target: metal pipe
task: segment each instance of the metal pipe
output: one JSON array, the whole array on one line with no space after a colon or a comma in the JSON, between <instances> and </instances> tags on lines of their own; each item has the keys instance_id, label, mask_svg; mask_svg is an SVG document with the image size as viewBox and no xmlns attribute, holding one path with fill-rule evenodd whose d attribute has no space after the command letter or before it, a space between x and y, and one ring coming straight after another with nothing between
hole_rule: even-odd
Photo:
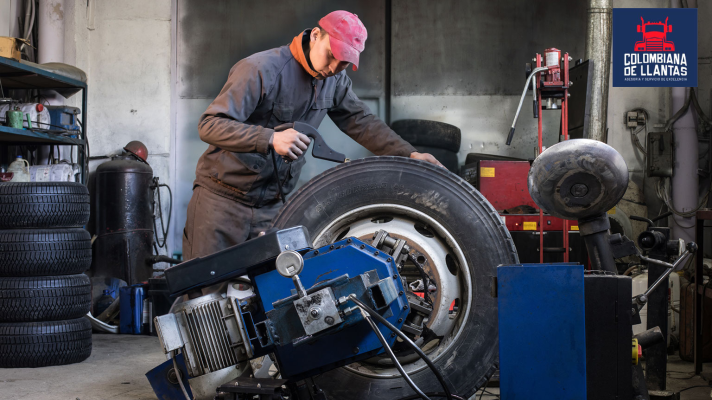
<instances>
[{"instance_id":1,"label":"metal pipe","mask_svg":"<svg viewBox=\"0 0 712 400\"><path fill-rule=\"evenodd\" d=\"M608 230L584 236L584 240L591 264L592 270L600 270L617 273L617 269L613 255L610 249Z\"/></svg>"},{"instance_id":2,"label":"metal pipe","mask_svg":"<svg viewBox=\"0 0 712 400\"><path fill-rule=\"evenodd\" d=\"M540 72L544 71L549 69L546 67L540 67L534 69L529 76L526 81L517 109L513 122L510 129L506 143L508 145L510 145L512 140L519 114L525 97L527 92L530 80L534 82L533 78ZM536 86L533 82L533 95L536 101Z\"/></svg>"},{"instance_id":3,"label":"metal pipe","mask_svg":"<svg viewBox=\"0 0 712 400\"><path fill-rule=\"evenodd\" d=\"M688 212L697 208L699 195L698 190L698 140L693 108L689 106L682 115L673 125L674 155L674 164L672 182L672 206L679 212ZM696 220L695 216L685 217L673 214L672 237L682 239L687 242L695 240L695 226ZM672 92L672 102L673 112L676 112L686 104L690 104L687 100L690 95L690 89L682 87L678 88L673 87ZM679 9L682 5L680 0L671 0L671 7ZM688 6L697 7L696 1L689 1Z\"/></svg>"},{"instance_id":4,"label":"metal pipe","mask_svg":"<svg viewBox=\"0 0 712 400\"><path fill-rule=\"evenodd\" d=\"M41 64L51 62L64 62L64 0L39 0L38 19L39 31L37 44L38 50L38 62Z\"/></svg>"},{"instance_id":5,"label":"metal pipe","mask_svg":"<svg viewBox=\"0 0 712 400\"><path fill-rule=\"evenodd\" d=\"M638 344L644 349L657 344L664 342L665 339L660 328L658 327L654 327L638 334L633 337L638 340Z\"/></svg>"},{"instance_id":6,"label":"metal pipe","mask_svg":"<svg viewBox=\"0 0 712 400\"><path fill-rule=\"evenodd\" d=\"M591 90L591 113L588 130L588 138L606 143L607 110L609 87L609 81L611 58L611 28L612 0L589 0L588 15L588 23L585 58L594 61L593 76Z\"/></svg>"}]
</instances>

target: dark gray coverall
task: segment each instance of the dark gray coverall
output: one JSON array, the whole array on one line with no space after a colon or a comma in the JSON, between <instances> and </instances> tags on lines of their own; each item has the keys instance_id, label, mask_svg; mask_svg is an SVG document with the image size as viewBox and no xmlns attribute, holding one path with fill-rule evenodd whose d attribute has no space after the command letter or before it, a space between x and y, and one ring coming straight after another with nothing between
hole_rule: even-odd
<instances>
[{"instance_id":1,"label":"dark gray coverall","mask_svg":"<svg viewBox=\"0 0 712 400\"><path fill-rule=\"evenodd\" d=\"M416 150L370 112L367 106L353 93L351 81L344 71L323 80L314 79L293 56L288 45L251 55L234 65L222 90L200 119L199 134L201 139L210 145L198 161L193 195L189 204L183 240L183 256L185 260L210 254L252 238L269 227L281 204L271 159L269 141L274 132L272 128L283 123L299 121L318 127L327 114L342 131L376 155L391 155L407 157ZM304 156L288 164L278 156L278 173L285 195L294 188L305 160Z\"/></svg>"}]
</instances>

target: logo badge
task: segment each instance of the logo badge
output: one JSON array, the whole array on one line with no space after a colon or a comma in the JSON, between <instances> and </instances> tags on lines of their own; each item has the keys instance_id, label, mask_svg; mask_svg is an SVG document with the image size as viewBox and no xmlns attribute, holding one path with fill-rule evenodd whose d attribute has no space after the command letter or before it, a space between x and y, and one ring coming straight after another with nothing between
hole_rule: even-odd
<instances>
[{"instance_id":1,"label":"logo badge","mask_svg":"<svg viewBox=\"0 0 712 400\"><path fill-rule=\"evenodd\" d=\"M635 9L613 8L613 87L697 87L697 9L673 9L639 8Z\"/></svg>"}]
</instances>

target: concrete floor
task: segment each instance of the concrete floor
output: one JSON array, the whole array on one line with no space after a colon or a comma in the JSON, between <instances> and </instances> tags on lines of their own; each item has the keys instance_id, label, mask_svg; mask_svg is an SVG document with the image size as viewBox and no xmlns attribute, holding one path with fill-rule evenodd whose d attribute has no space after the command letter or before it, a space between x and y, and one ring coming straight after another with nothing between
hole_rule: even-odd
<instances>
[{"instance_id":1,"label":"concrete floor","mask_svg":"<svg viewBox=\"0 0 712 400\"><path fill-rule=\"evenodd\" d=\"M82 363L64 366L29 369L0 369L0 399L7 400L27 399L68 400L155 400L156 398L144 374L167 359L159 349L158 339L154 337L122 335L94 334L93 339L94 346L91 357ZM677 356L671 356L668 370L668 390L678 390L692 386L705 385L712 379L712 363L707 363L702 377L693 375L693 364L683 361ZM696 400L709 399L711 395L710 387L686 390L681 395L681 400ZM485 393L481 400L496 400L499 388L487 388L492 395ZM480 399L481 390L472 399Z\"/></svg>"},{"instance_id":2,"label":"concrete floor","mask_svg":"<svg viewBox=\"0 0 712 400\"><path fill-rule=\"evenodd\" d=\"M667 390L677 392L682 389L689 388L693 386L707 386L700 388L695 388L683 391L681 394L681 400L697 400L710 399L712 396L712 390L709 386L708 382L712 380L712 363L705 363L703 369L702 376L694 376L694 364L681 360L678 355L669 356L668 369ZM499 388L495 387L487 388L487 390L490 394L479 392L469 400L480 400L480 394L482 400L498 400Z\"/></svg>"},{"instance_id":3,"label":"concrete floor","mask_svg":"<svg viewBox=\"0 0 712 400\"><path fill-rule=\"evenodd\" d=\"M144 374L148 371L166 360L165 355L161 352L158 337L103 334L93 334L93 352L85 362L71 365L30 369L0 369L0 398L4 400L28 399L37 400L109 400L157 400Z\"/></svg>"}]
</instances>

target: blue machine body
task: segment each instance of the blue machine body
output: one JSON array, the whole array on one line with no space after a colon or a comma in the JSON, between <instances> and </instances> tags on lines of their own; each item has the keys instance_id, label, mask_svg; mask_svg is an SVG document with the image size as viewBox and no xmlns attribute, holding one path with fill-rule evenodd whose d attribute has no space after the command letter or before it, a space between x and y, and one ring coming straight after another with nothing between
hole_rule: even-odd
<instances>
[{"instance_id":1,"label":"blue machine body","mask_svg":"<svg viewBox=\"0 0 712 400\"><path fill-rule=\"evenodd\" d=\"M80 130L78 120L78 116L82 111L76 107L65 106L45 106L49 113L52 126L50 127L53 129L63 129L74 134L69 137L76 137L76 135Z\"/></svg>"},{"instance_id":2,"label":"blue machine body","mask_svg":"<svg viewBox=\"0 0 712 400\"><path fill-rule=\"evenodd\" d=\"M152 388L158 399L183 399L185 397L179 384L169 381L169 373L173 368L173 360L169 359L155 368L145 374L150 383ZM190 398L194 398L189 383L189 379L185 378L189 376L185 363L184 354L178 354L175 356L177 366L182 373L180 378L183 380L184 386Z\"/></svg>"},{"instance_id":3,"label":"blue machine body","mask_svg":"<svg viewBox=\"0 0 712 400\"><path fill-rule=\"evenodd\" d=\"M390 303L378 310L381 315L398 328L402 326L409 310L404 288L394 260L388 255L355 238L350 238L303 254L304 267L299 276L306 290L316 285L325 285L333 290L336 299L354 293L373 308L379 308L373 299L376 286L365 290L361 279L351 279L375 270L378 280L391 279L395 285L396 292ZM342 324L305 340L297 345L290 343L282 343L272 348L280 367L283 378L296 378L309 376L376 355L383 351L382 344L357 309L344 317ZM281 275L275 269L268 272L251 277L255 283L255 292L263 305L265 314L269 315L276 311L273 302L279 307L280 301L297 293L292 280ZM395 340L389 329L378 323L380 330L391 346ZM342 310L355 305L352 301L338 306ZM281 322L297 329L302 329L299 323Z\"/></svg>"},{"instance_id":4,"label":"blue machine body","mask_svg":"<svg viewBox=\"0 0 712 400\"><path fill-rule=\"evenodd\" d=\"M134 285L119 288L120 322L119 329L121 334L142 334L143 301L145 297L144 289L142 285Z\"/></svg>"},{"instance_id":5,"label":"blue machine body","mask_svg":"<svg viewBox=\"0 0 712 400\"><path fill-rule=\"evenodd\" d=\"M499 321L500 383L502 400L545 400L553 399L586 400L586 358L584 272L582 265L567 263L527 264L498 266L497 271L497 288Z\"/></svg>"}]
</instances>

